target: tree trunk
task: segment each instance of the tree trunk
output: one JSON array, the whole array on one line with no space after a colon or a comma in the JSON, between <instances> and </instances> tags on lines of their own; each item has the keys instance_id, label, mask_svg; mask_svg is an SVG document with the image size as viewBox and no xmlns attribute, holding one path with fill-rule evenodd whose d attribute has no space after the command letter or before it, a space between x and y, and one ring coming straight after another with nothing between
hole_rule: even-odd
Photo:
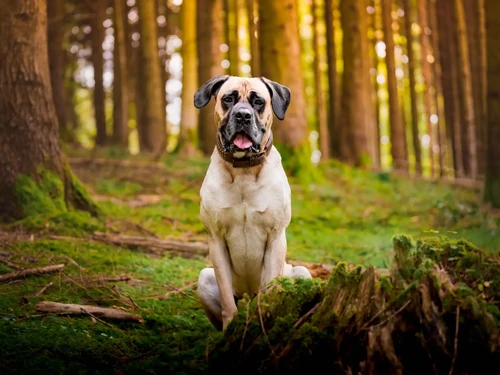
<instances>
[{"instance_id":1,"label":"tree trunk","mask_svg":"<svg viewBox=\"0 0 500 375\"><path fill-rule=\"evenodd\" d=\"M142 95L144 107L143 125L144 135L144 146L141 152L152 152L157 158L165 152L167 143L166 120L162 107L164 102L163 95L165 95L165 91L162 87L162 79L158 57L157 14L154 1L144 0L138 1L140 18L141 38L141 62L140 66L142 73Z\"/></svg>"},{"instance_id":2,"label":"tree trunk","mask_svg":"<svg viewBox=\"0 0 500 375\"><path fill-rule=\"evenodd\" d=\"M392 10L393 0L382 0L382 17L383 23L384 41L386 45L386 52L387 82L389 98L389 115L390 125L391 147L391 153L393 161L393 168L398 171L404 172L408 172L408 163L406 147L406 136L399 101L399 97L396 73L395 56L394 50L395 46L392 29Z\"/></svg>"},{"instance_id":3,"label":"tree trunk","mask_svg":"<svg viewBox=\"0 0 500 375\"><path fill-rule=\"evenodd\" d=\"M128 89L127 74L128 70L127 66L126 45L127 42L125 30L125 24L127 19L126 8L126 4L125 0L114 0L114 67L113 94L113 143L124 148L128 148L128 137L129 133L128 124L129 113L128 108Z\"/></svg>"},{"instance_id":4,"label":"tree trunk","mask_svg":"<svg viewBox=\"0 0 500 375\"><path fill-rule=\"evenodd\" d=\"M403 5L405 16L405 32L407 40L408 70L409 68L410 97L412 122L412 141L415 157L415 172L418 176L422 174L422 167L421 144L419 136L419 116L417 106L417 95L415 89L416 85L415 70L415 58L413 48L413 37L411 29L411 13L410 0L403 0Z\"/></svg>"},{"instance_id":5,"label":"tree trunk","mask_svg":"<svg viewBox=\"0 0 500 375\"><path fill-rule=\"evenodd\" d=\"M65 63L64 36L64 17L65 15L64 0L52 0L47 3L48 31L48 44L49 62L51 82L53 96L58 122L60 127L59 132L63 140L68 141L73 141L71 132L68 127L68 118L66 97L65 88Z\"/></svg>"},{"instance_id":6,"label":"tree trunk","mask_svg":"<svg viewBox=\"0 0 500 375\"><path fill-rule=\"evenodd\" d=\"M318 0L312 0L311 6L313 37L313 63L314 77L316 96L316 107L317 119L319 134L319 148L321 152L321 159L326 160L330 159L331 152L330 151L330 140L327 121L327 113L324 98L322 84L322 74L320 66L321 55L320 54L318 23L318 18L317 14L318 10Z\"/></svg>"},{"instance_id":7,"label":"tree trunk","mask_svg":"<svg viewBox=\"0 0 500 375\"><path fill-rule=\"evenodd\" d=\"M428 22L427 6L426 2L424 0L420 1L417 1L418 7L418 18L421 30L420 38L421 46L421 63L422 75L425 87L423 94L424 102L425 121L428 137L429 135L429 148L430 170L430 177L434 176L435 172L434 153L434 146L435 140L433 128L431 121L431 91L433 87L431 68L428 58L430 51L429 29Z\"/></svg>"},{"instance_id":8,"label":"tree trunk","mask_svg":"<svg viewBox=\"0 0 500 375\"><path fill-rule=\"evenodd\" d=\"M185 156L193 156L196 150L196 146L198 138L197 130L198 124L198 114L193 104L193 97L198 88L197 66L196 33L196 0L184 0L182 4L181 14L182 18L182 58L183 62L182 75L182 92L181 97L182 101L180 131L177 149Z\"/></svg>"},{"instance_id":9,"label":"tree trunk","mask_svg":"<svg viewBox=\"0 0 500 375\"><path fill-rule=\"evenodd\" d=\"M342 114L343 128L348 129L347 141L350 147L350 155L342 155L342 159L357 165L369 166L377 164L378 157L376 151L376 129L375 112L371 98L371 94L369 74L369 66L368 41L366 31L367 24L366 5L365 0L342 0L340 4L342 28L344 32L343 44L344 62Z\"/></svg>"},{"instance_id":10,"label":"tree trunk","mask_svg":"<svg viewBox=\"0 0 500 375\"><path fill-rule=\"evenodd\" d=\"M276 143L280 145L292 174L306 173L310 171L310 156L308 142L308 131L305 107L306 107L304 84L301 63L300 39L299 34L297 5L295 0L260 0L258 4L259 14L260 63L263 76L289 87L292 93L292 99L284 121L275 121L273 127L273 132Z\"/></svg>"},{"instance_id":11,"label":"tree trunk","mask_svg":"<svg viewBox=\"0 0 500 375\"><path fill-rule=\"evenodd\" d=\"M484 175L486 150L485 145L484 132L486 111L485 104L487 103L486 98L484 75L486 69L485 54L485 40L484 29L485 25L484 14L484 0L464 0L465 19L467 27L468 41L468 48L471 71L471 78L474 106L478 167L478 174Z\"/></svg>"},{"instance_id":12,"label":"tree trunk","mask_svg":"<svg viewBox=\"0 0 500 375\"><path fill-rule=\"evenodd\" d=\"M463 160L468 162L465 165L467 176L476 180L478 173L477 148L475 124L474 105L471 72L471 68L468 50L467 33L464 10L462 0L454 0L454 12L456 19L456 31L458 40L457 45L457 58L459 70L458 82L459 86L459 93L461 98L463 123L462 132L462 142Z\"/></svg>"},{"instance_id":13,"label":"tree trunk","mask_svg":"<svg viewBox=\"0 0 500 375\"><path fill-rule=\"evenodd\" d=\"M336 63L337 59L334 23L335 1L333 0L325 0L325 11L324 11L326 30L327 57L328 73L328 104L328 126L330 141L330 149L333 156L339 157L340 151L340 140L338 132L340 125L340 106L339 83Z\"/></svg>"},{"instance_id":14,"label":"tree trunk","mask_svg":"<svg viewBox=\"0 0 500 375\"><path fill-rule=\"evenodd\" d=\"M498 103L500 96L500 19L498 15L500 14L500 3L496 0L485 0L485 5L487 45L487 80L488 84L487 109L488 118L487 129L487 162L486 173L485 194L484 199L494 207L500 208L500 148L497 143L500 138L500 107Z\"/></svg>"},{"instance_id":15,"label":"tree trunk","mask_svg":"<svg viewBox=\"0 0 500 375\"><path fill-rule=\"evenodd\" d=\"M257 0L246 0L246 6L248 21L248 27L250 47L251 59L250 63L251 65L251 73L253 77L258 77L261 75L258 38L257 37L257 24L256 22L258 14L257 5Z\"/></svg>"},{"instance_id":16,"label":"tree trunk","mask_svg":"<svg viewBox=\"0 0 500 375\"><path fill-rule=\"evenodd\" d=\"M102 46L105 36L105 29L103 25L106 15L106 4L101 0L92 0L93 9L91 38L92 52L91 59L94 70L94 93L93 97L95 116L96 133L95 144L98 146L104 146L107 142L107 140L105 106L105 94L103 80L103 71L104 67L103 50Z\"/></svg>"},{"instance_id":17,"label":"tree trunk","mask_svg":"<svg viewBox=\"0 0 500 375\"><path fill-rule=\"evenodd\" d=\"M436 12L439 20L438 25L440 60L441 65L447 68L442 70L442 78L443 94L447 136L451 145L453 158L453 162L455 177L464 177L464 170L460 124L460 104L457 79L458 75L457 70L458 70L456 58L456 45L454 35L454 24L452 15L453 11L452 3L449 0L445 1L440 0L436 5Z\"/></svg>"},{"instance_id":18,"label":"tree trunk","mask_svg":"<svg viewBox=\"0 0 500 375\"><path fill-rule=\"evenodd\" d=\"M445 115L443 112L443 105L442 100L443 96L442 79L442 69L439 46L438 23L436 9L436 0L429 0L427 5L429 10L429 14L431 33L430 41L432 46L433 54L435 60L432 66L434 89L434 98L438 119L436 124L437 144L439 148L439 159L440 177L444 177L446 174L446 132L444 124Z\"/></svg>"},{"instance_id":19,"label":"tree trunk","mask_svg":"<svg viewBox=\"0 0 500 375\"><path fill-rule=\"evenodd\" d=\"M374 75L370 74L370 78L372 91L372 101L375 107L376 135L375 139L376 153L381 160L381 146L380 124L381 126L380 115L381 103L379 95L380 85L377 80L378 72L379 58L376 49L377 44L379 40L375 30L382 30L380 15L376 10L380 8L379 3L380 0L369 0L369 4L373 7L373 14L369 16L369 23L373 31L370 49L370 60L375 73ZM381 161L376 167L381 168Z\"/></svg>"},{"instance_id":20,"label":"tree trunk","mask_svg":"<svg viewBox=\"0 0 500 375\"><path fill-rule=\"evenodd\" d=\"M0 26L0 62L0 132L0 148L3 154L0 163L0 220L15 220L34 214L48 214L72 208L87 209L95 213L98 211L85 196L84 191L76 182L62 157L59 144L57 116L52 98L48 57L47 34L46 2L42 0L19 0L3 2Z\"/></svg>"},{"instance_id":21,"label":"tree trunk","mask_svg":"<svg viewBox=\"0 0 500 375\"><path fill-rule=\"evenodd\" d=\"M228 51L228 59L230 63L228 70L228 74L234 76L239 76L241 71L240 69L239 48L239 44L238 29L239 25L238 18L238 13L237 0L224 0L225 27L226 35L226 42L229 48Z\"/></svg>"},{"instance_id":22,"label":"tree trunk","mask_svg":"<svg viewBox=\"0 0 500 375\"><path fill-rule=\"evenodd\" d=\"M203 58L198 59L198 86L200 86L212 77L223 74L224 70L221 66L223 55L219 48L223 39L223 22L222 11L223 9L222 0L197 0L197 44L196 44L198 56L202 56ZM208 105L200 110L199 115L199 141L200 147L205 155L209 155L214 151L216 134L217 130L214 121L214 101L212 100ZM192 105L192 99L188 102Z\"/></svg>"}]
</instances>

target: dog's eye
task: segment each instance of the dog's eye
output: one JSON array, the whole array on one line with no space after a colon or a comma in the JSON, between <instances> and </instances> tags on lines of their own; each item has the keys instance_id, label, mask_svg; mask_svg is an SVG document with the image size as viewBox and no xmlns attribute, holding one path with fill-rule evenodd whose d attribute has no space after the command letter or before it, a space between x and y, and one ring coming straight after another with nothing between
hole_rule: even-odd
<instances>
[{"instance_id":1,"label":"dog's eye","mask_svg":"<svg viewBox=\"0 0 500 375\"><path fill-rule=\"evenodd\" d=\"M229 96L227 97L226 97L223 99L225 103L231 103L233 102L233 98Z\"/></svg>"},{"instance_id":2,"label":"dog's eye","mask_svg":"<svg viewBox=\"0 0 500 375\"><path fill-rule=\"evenodd\" d=\"M257 99L254 101L254 105L256 105L260 106L264 104L264 103L261 99Z\"/></svg>"}]
</instances>

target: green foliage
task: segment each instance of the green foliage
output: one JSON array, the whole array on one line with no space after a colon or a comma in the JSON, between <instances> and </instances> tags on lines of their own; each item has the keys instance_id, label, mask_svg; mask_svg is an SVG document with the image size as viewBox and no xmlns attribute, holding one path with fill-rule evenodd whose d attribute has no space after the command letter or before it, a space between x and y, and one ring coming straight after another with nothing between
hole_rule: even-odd
<instances>
[{"instance_id":1,"label":"green foliage","mask_svg":"<svg viewBox=\"0 0 500 375\"><path fill-rule=\"evenodd\" d=\"M258 312L258 299L247 296L238 302L239 313L224 337L212 327L196 299L194 285L162 299L175 288L192 284L208 260L167 256L152 256L135 251L84 241L62 241L39 239L32 242L15 242L8 248L13 254L10 261L29 267L66 263L64 274L29 278L19 284L5 285L0 300L0 358L0 373L145 373L206 373L217 368L222 373L251 372L255 363L263 363L262 369L275 370L275 363L267 339L277 354L289 346L288 366L298 369L311 363L311 352L333 360L338 353L356 354L354 342L367 339L363 333L350 340L349 331L353 320L359 325L383 309L367 303L360 295L370 295L375 300L387 302L388 310L371 324L377 324L412 300L411 307L417 306L420 282L433 288L447 283L433 271L435 262L446 268L451 279L458 280L453 294L460 298L461 318L481 317L484 327L459 327L463 335L470 335L480 348L489 338L484 333L491 323L483 314L485 310L498 321L500 314L497 307L500 285L496 267L498 259L488 254L499 249L500 237L496 221L477 209L478 196L474 192L426 182L411 181L390 175L358 170L336 162L313 167L323 175L322 179L306 183L291 175L293 219L287 231L289 259L336 264L330 281L278 279L260 297L260 306L267 337L263 334ZM34 215L15 225L38 233L84 237L92 231L119 231L126 234L145 235L143 230L152 231L161 237L205 240L205 231L199 217L199 191L208 163L206 159L182 160L168 156L161 161L165 167L152 170L139 167L103 167L89 170L74 168L87 190L99 195L103 216L97 219L77 211L59 210L49 204L50 212ZM141 314L145 324L110 321L112 328L86 317L74 318L63 316L36 317L35 304L43 300L117 307ZM454 333L457 301L452 295L442 299L442 315ZM132 281L115 284L89 284L88 280L103 275L118 275L122 273L132 276ZM390 268L393 274L381 276L371 265ZM40 297L33 296L50 281L55 283ZM455 241L456 237L473 241L486 251L479 251L467 241ZM442 232L451 238L427 238ZM14 271L6 266L0 265L0 273ZM318 361L316 366L325 365L331 369L331 364ZM331 309L336 303L346 308Z\"/></svg>"}]
</instances>

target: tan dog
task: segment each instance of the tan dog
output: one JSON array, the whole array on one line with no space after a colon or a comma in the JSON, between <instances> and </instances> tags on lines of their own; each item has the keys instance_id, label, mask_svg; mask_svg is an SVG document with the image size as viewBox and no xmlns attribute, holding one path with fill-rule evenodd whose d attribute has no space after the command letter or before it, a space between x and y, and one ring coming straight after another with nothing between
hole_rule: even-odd
<instances>
[{"instance_id":1,"label":"tan dog","mask_svg":"<svg viewBox=\"0 0 500 375\"><path fill-rule=\"evenodd\" d=\"M201 108L208 104L213 95L216 101L214 118L218 127L217 145L211 157L211 162L201 189L201 218L209 234L209 253L214 268L205 268L200 273L198 281L198 293L210 321L219 329L225 329L237 312L236 299L247 293L252 296L262 287L277 276L312 277L305 267L293 267L285 263L287 245L285 231L291 219L291 194L286 175L282 167L280 154L272 144L272 131L273 111L278 119L283 120L290 101L290 90L286 87L264 78L245 78L225 76L219 76L211 79L198 90L194 97L195 107Z\"/></svg>"}]
</instances>

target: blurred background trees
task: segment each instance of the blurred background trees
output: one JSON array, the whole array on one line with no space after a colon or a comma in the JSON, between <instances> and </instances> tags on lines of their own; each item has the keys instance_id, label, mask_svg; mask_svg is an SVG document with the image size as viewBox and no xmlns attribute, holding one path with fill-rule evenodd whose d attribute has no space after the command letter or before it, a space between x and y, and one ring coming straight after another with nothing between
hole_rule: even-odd
<instances>
[{"instance_id":1,"label":"blurred background trees","mask_svg":"<svg viewBox=\"0 0 500 375\"><path fill-rule=\"evenodd\" d=\"M292 88L292 102L285 121L273 124L275 143L281 151L289 173L296 173L335 158L354 165L381 171L395 171L413 176L479 183L487 181L486 198L498 206L500 170L498 152L492 142L497 139L500 125L498 76L500 63L496 43L500 13L496 0L225 0L53 0L46 2L50 84L62 144L97 150L104 147L122 155L144 154L157 159L166 153L179 152L178 157L190 157L198 153L208 155L213 151L216 131L213 121L213 106L197 111L192 104L193 93L206 79L219 74L268 77Z\"/></svg>"}]
</instances>

